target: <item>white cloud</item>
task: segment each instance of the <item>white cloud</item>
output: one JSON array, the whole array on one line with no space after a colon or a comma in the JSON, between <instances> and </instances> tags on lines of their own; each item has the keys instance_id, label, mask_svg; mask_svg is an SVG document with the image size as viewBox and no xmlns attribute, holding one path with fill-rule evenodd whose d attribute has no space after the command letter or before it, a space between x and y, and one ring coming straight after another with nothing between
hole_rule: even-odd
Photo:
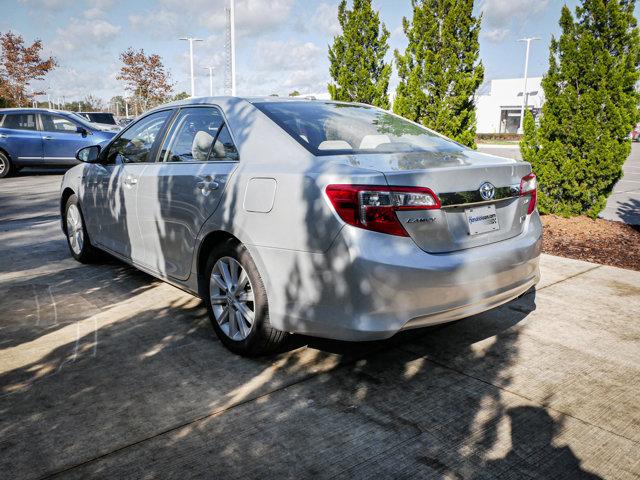
<instances>
[{"instance_id":1,"label":"white cloud","mask_svg":"<svg viewBox=\"0 0 640 480\"><path fill-rule=\"evenodd\" d=\"M287 95L290 91L297 90L304 94L326 90L327 79L326 51L311 42L281 41L261 40L256 45L253 55L252 72L248 75L240 79L239 89L242 93L253 94L264 94L277 93L281 95Z\"/></svg>"},{"instance_id":2,"label":"white cloud","mask_svg":"<svg viewBox=\"0 0 640 480\"><path fill-rule=\"evenodd\" d=\"M54 10L58 10L65 7L72 5L72 0L19 0L19 3L32 6L36 9Z\"/></svg>"},{"instance_id":3,"label":"white cloud","mask_svg":"<svg viewBox=\"0 0 640 480\"><path fill-rule=\"evenodd\" d=\"M480 9L484 14L485 22L493 26L499 26L510 23L513 19L524 19L543 11L548 7L550 0L538 0L534 1L528 0L482 0L480 4Z\"/></svg>"},{"instance_id":4,"label":"white cloud","mask_svg":"<svg viewBox=\"0 0 640 480\"><path fill-rule=\"evenodd\" d=\"M69 24L63 27L57 29L57 35L51 43L51 48L54 54L59 55L63 55L70 52L77 52L81 57L83 52L90 57L95 56L95 48L101 48L109 44L120 31L121 27L112 24L105 20L94 20L89 22L71 17Z\"/></svg>"},{"instance_id":5,"label":"white cloud","mask_svg":"<svg viewBox=\"0 0 640 480\"><path fill-rule=\"evenodd\" d=\"M495 28L491 29L483 29L480 34L485 38L491 42L495 43L499 43L503 41L509 32L509 29L503 28Z\"/></svg>"},{"instance_id":6,"label":"white cloud","mask_svg":"<svg viewBox=\"0 0 640 480\"><path fill-rule=\"evenodd\" d=\"M270 41L264 40L258 42L254 55L256 59L255 65L257 69L278 71L283 70L293 70L298 69L302 66L313 64L317 62L321 53L321 49L313 43L309 42L303 43L299 43L292 41Z\"/></svg>"},{"instance_id":7,"label":"white cloud","mask_svg":"<svg viewBox=\"0 0 640 480\"><path fill-rule=\"evenodd\" d=\"M338 4L320 3L314 13L311 22L312 24L325 33L329 34L331 36L335 36L341 33L341 28L337 17L338 13Z\"/></svg>"},{"instance_id":8,"label":"white cloud","mask_svg":"<svg viewBox=\"0 0 640 480\"><path fill-rule=\"evenodd\" d=\"M138 14L129 15L130 24L136 29L153 27L156 35L160 34L168 36L183 35L188 32L190 23L215 31L224 31L226 24L226 0L160 0L154 10ZM236 32L240 36L256 36L276 29L284 24L288 19L295 0L237 0L235 7Z\"/></svg>"},{"instance_id":9,"label":"white cloud","mask_svg":"<svg viewBox=\"0 0 640 480\"><path fill-rule=\"evenodd\" d=\"M114 95L114 92L122 91L122 85L116 79L119 66L115 64L102 66L100 69L90 68L92 69L60 67L56 69L48 75L45 81L34 84L34 88L45 91L48 90L52 97L60 97L65 94L67 100L74 99L81 99L91 94L107 99Z\"/></svg>"}]
</instances>

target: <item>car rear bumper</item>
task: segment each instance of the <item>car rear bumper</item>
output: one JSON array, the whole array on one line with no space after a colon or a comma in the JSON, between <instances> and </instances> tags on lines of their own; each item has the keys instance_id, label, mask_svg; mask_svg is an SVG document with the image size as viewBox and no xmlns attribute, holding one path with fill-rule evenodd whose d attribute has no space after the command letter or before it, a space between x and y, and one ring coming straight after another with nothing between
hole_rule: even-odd
<instances>
[{"instance_id":1,"label":"car rear bumper","mask_svg":"<svg viewBox=\"0 0 640 480\"><path fill-rule=\"evenodd\" d=\"M444 254L429 254L420 249L410 238L392 236L345 226L328 252L323 254L283 251L258 252L263 270L267 272L265 283L269 297L271 323L278 329L316 336L351 341L385 339L404 329L414 328L461 319L495 307L522 294L538 282L542 226L537 212L528 219L523 232L516 237L492 244Z\"/></svg>"}]
</instances>

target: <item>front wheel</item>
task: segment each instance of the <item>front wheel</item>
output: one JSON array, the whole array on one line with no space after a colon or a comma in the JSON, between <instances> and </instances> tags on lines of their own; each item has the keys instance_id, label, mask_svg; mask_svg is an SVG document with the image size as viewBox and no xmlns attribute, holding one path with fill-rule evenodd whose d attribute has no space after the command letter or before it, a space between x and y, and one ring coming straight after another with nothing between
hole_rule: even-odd
<instances>
[{"instance_id":1,"label":"front wheel","mask_svg":"<svg viewBox=\"0 0 640 480\"><path fill-rule=\"evenodd\" d=\"M272 328L270 324L266 291L256 266L247 249L241 244L230 239L211 251L206 268L206 277L208 281L208 294L205 300L214 330L224 345L233 352L245 356L258 356L276 351L286 343L289 334Z\"/></svg>"},{"instance_id":2,"label":"front wheel","mask_svg":"<svg viewBox=\"0 0 640 480\"><path fill-rule=\"evenodd\" d=\"M72 195L67 201L65 208L65 216L64 220L68 246L73 257L78 261L82 263L93 263L99 256L97 251L91 244L88 236L80 206L76 195Z\"/></svg>"},{"instance_id":3,"label":"front wheel","mask_svg":"<svg viewBox=\"0 0 640 480\"><path fill-rule=\"evenodd\" d=\"M11 162L8 156L1 152L0 153L0 178L4 178L10 176L14 171L14 167Z\"/></svg>"}]
</instances>

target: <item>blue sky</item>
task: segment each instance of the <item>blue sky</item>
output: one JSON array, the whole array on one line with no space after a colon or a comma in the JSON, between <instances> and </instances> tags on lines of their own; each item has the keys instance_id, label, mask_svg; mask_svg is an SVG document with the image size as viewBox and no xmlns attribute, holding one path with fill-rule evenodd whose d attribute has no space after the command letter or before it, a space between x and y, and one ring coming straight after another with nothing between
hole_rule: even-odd
<instances>
[{"instance_id":1,"label":"blue sky","mask_svg":"<svg viewBox=\"0 0 640 480\"><path fill-rule=\"evenodd\" d=\"M74 99L93 94L106 99L124 92L122 83L115 79L120 66L118 55L129 46L160 54L172 75L176 91L189 91L188 46L177 38L192 35L206 40L196 45L195 60L197 74L196 95L208 95L208 74L203 65L215 66L214 94L223 94L224 60L223 54L225 18L224 13L225 0L84 0L0 0L0 31L11 30L24 36L27 42L39 37L43 40L46 52L55 55L60 67L48 77L44 85L34 85L37 90L49 86L53 95ZM336 16L338 0L236 0L238 95L286 94L296 89L303 93L325 92L328 76L327 46L338 31ZM482 12L481 57L486 69L485 79L520 77L524 67L524 45L515 41L522 36L539 36L542 40L534 43L530 60L530 76L542 75L547 68L548 46L551 35L559 32L558 21L561 7L565 2L573 9L578 2L574 0L480 0L475 3L476 14ZM401 26L402 17L411 15L410 0L373 0L391 33L389 58L394 48L403 48L405 41ZM397 81L394 74L392 89Z\"/></svg>"}]
</instances>

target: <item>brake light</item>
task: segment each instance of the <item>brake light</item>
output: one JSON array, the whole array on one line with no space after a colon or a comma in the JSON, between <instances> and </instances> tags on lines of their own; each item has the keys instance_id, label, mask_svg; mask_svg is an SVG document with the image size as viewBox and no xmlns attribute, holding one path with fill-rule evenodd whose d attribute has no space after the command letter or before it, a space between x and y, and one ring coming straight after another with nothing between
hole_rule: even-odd
<instances>
[{"instance_id":1,"label":"brake light","mask_svg":"<svg viewBox=\"0 0 640 480\"><path fill-rule=\"evenodd\" d=\"M533 172L521 178L520 189L520 196L530 195L530 198L528 207L527 214L531 214L535 210L537 198L537 181L536 176Z\"/></svg>"},{"instance_id":2,"label":"brake light","mask_svg":"<svg viewBox=\"0 0 640 480\"><path fill-rule=\"evenodd\" d=\"M406 210L422 210L439 209L441 205L438 198L431 189L419 187L397 187L362 185L352 185L334 184L326 187L326 194L340 218L348 224L356 227L399 236L408 236L408 234L398 219L395 212Z\"/></svg>"}]
</instances>

